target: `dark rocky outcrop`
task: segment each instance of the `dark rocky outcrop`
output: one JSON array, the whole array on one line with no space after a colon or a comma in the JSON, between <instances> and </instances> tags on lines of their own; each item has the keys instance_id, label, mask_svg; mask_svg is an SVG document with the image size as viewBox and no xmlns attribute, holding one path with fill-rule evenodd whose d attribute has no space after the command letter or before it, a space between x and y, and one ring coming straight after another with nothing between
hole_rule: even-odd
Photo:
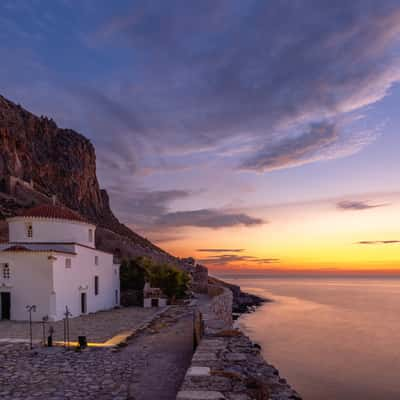
<instances>
[{"instance_id":1,"label":"dark rocky outcrop","mask_svg":"<svg viewBox=\"0 0 400 400\"><path fill-rule=\"evenodd\" d=\"M214 285L225 287L231 290L233 294L233 298L232 311L235 314L245 313L254 310L254 308L259 306L264 303L270 301L270 300L248 293L242 291L240 286L228 283L214 277L209 276L208 280L209 284Z\"/></svg>"},{"instance_id":2,"label":"dark rocky outcrop","mask_svg":"<svg viewBox=\"0 0 400 400\"><path fill-rule=\"evenodd\" d=\"M56 194L58 202L78 212L92 222L96 223L100 228L96 239L100 248L113 252L117 250L123 255L144 255L150 253L162 258L171 258L168 254L118 221L111 209L107 192L101 189L96 174L96 157L93 145L87 138L72 130L59 128L54 121L46 117L38 117L0 95L0 219L15 215L22 209L33 205L52 201L52 196ZM6 239L7 231L4 221L0 226L0 239Z\"/></svg>"}]
</instances>

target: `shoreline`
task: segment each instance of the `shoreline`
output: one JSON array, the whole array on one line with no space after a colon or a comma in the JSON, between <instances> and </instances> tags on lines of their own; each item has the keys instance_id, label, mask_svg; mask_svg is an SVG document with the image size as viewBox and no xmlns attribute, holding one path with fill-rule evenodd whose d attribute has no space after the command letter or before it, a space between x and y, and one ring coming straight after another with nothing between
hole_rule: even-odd
<instances>
[{"instance_id":1,"label":"shoreline","mask_svg":"<svg viewBox=\"0 0 400 400\"><path fill-rule=\"evenodd\" d=\"M240 315L250 312L259 306L265 303L269 300L241 291L239 286L230 284L214 278L209 278L209 292L213 299L200 309L200 323L203 333L193 356L192 361L176 398L178 400L302 400L301 396L279 375L279 371L264 358L261 353L261 346L253 341L241 330L233 326L233 311L241 311Z\"/></svg>"},{"instance_id":2,"label":"shoreline","mask_svg":"<svg viewBox=\"0 0 400 400\"><path fill-rule=\"evenodd\" d=\"M287 391L292 392L289 399L298 400L302 400L301 395L287 382L286 378L281 377L278 368L268 362L266 358L262 353L262 346L251 338L239 325L235 323L234 328L238 329L245 338L250 342L252 347L259 349L259 354L268 369L273 371L273 374L277 376L279 380L279 383L284 385L287 387ZM250 313L257 312L258 308L267 303L272 303L273 300L248 293L241 290L239 285L240 291L238 297L240 299L245 299L246 309L243 308L241 312L234 312L232 313L234 321L239 321L240 317L246 314ZM285 397L280 396L276 399L284 399ZM271 397L272 400L276 397Z\"/></svg>"}]
</instances>

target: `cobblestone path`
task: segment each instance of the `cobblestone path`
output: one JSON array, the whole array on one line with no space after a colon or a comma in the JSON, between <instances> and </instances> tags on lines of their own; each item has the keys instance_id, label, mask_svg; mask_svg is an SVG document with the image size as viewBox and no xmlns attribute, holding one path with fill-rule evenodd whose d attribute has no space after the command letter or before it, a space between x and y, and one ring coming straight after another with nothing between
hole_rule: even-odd
<instances>
[{"instance_id":1,"label":"cobblestone path","mask_svg":"<svg viewBox=\"0 0 400 400\"><path fill-rule=\"evenodd\" d=\"M90 348L80 352L72 350L67 351L62 348L35 348L32 352L26 344L0 344L0 400L32 400L36 399L57 400L65 399L106 400L174 400L191 358L192 344L191 326L192 322L191 310L184 307L171 307L167 312L150 325L147 329L128 341L127 345L116 349L102 348Z\"/></svg>"},{"instance_id":2,"label":"cobblestone path","mask_svg":"<svg viewBox=\"0 0 400 400\"><path fill-rule=\"evenodd\" d=\"M155 314L159 310L156 308L127 307L123 308L97 312L92 314L84 315L70 319L70 341L76 341L79 335L85 335L90 342L104 342L120 332L134 329L142 323L146 319ZM4 339L8 338L29 340L29 322L0 321L0 342ZM63 321L52 322L47 323L45 331L47 332L50 325L54 328L54 340L62 341L64 333ZM42 323L36 321L33 325L33 338L37 341L41 341L43 337Z\"/></svg>"}]
</instances>

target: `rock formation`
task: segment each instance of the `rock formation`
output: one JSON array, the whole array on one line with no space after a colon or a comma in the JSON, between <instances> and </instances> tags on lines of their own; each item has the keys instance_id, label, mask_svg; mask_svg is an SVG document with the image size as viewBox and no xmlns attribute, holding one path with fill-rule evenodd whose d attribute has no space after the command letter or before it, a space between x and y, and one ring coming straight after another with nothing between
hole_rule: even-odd
<instances>
[{"instance_id":1,"label":"rock formation","mask_svg":"<svg viewBox=\"0 0 400 400\"><path fill-rule=\"evenodd\" d=\"M46 117L38 117L0 95L0 220L18 213L21 208L44 202L51 202L55 194L57 201L78 212L92 222L96 223L99 227L96 239L100 248L109 251L116 251L124 255L149 255L157 257L173 258L146 239L135 233L126 226L120 223L111 210L107 192L101 189L96 174L96 157L93 145L87 138L72 130L59 128L54 121ZM0 226L0 239L5 240L7 233L4 221Z\"/></svg>"}]
</instances>

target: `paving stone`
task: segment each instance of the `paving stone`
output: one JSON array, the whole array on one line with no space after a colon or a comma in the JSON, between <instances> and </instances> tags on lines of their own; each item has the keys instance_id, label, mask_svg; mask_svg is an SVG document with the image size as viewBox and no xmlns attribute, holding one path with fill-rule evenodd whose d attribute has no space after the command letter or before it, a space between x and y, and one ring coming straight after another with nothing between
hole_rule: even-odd
<instances>
[{"instance_id":1,"label":"paving stone","mask_svg":"<svg viewBox=\"0 0 400 400\"><path fill-rule=\"evenodd\" d=\"M210 375L210 369L209 367L205 367L193 366L189 368L186 375L189 376L206 376Z\"/></svg>"},{"instance_id":2,"label":"paving stone","mask_svg":"<svg viewBox=\"0 0 400 400\"><path fill-rule=\"evenodd\" d=\"M231 361L246 361L247 359L246 355L242 353L229 353L225 354L225 359Z\"/></svg>"},{"instance_id":3,"label":"paving stone","mask_svg":"<svg viewBox=\"0 0 400 400\"><path fill-rule=\"evenodd\" d=\"M192 360L195 361L211 361L216 360L218 359L215 353L207 352L196 352Z\"/></svg>"},{"instance_id":4,"label":"paving stone","mask_svg":"<svg viewBox=\"0 0 400 400\"><path fill-rule=\"evenodd\" d=\"M226 398L222 393L215 391L180 391L177 396L177 400L226 400Z\"/></svg>"}]
</instances>

